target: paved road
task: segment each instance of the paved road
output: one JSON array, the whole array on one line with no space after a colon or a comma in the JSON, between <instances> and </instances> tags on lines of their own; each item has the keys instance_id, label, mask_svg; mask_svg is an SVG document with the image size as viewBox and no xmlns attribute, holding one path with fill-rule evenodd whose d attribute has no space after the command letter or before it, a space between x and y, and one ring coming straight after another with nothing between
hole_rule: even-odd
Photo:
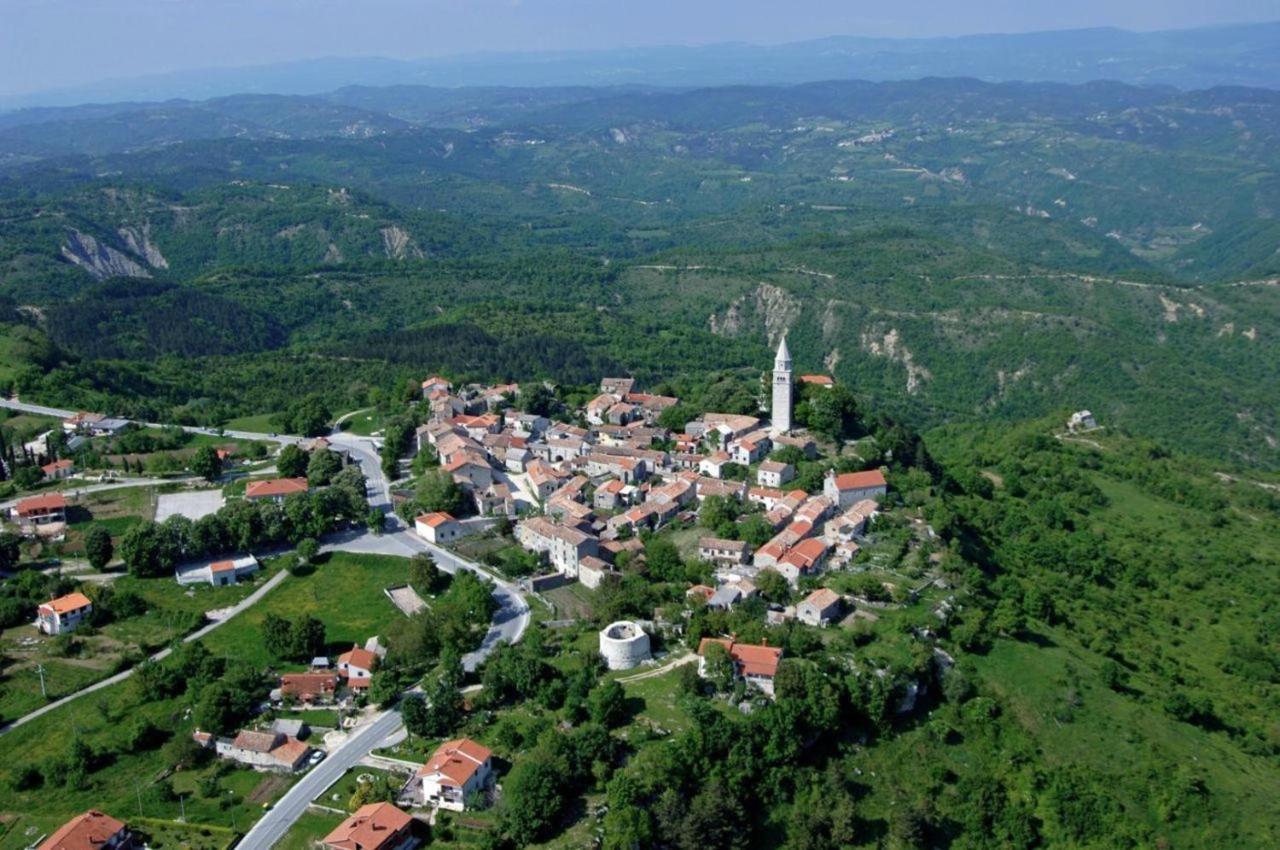
<instances>
[{"instance_id":1,"label":"paved road","mask_svg":"<svg viewBox=\"0 0 1280 850\"><path fill-rule=\"evenodd\" d=\"M148 486L157 486L174 483L183 484L199 479L194 476L184 476L171 478L132 478L122 479L111 483L87 484L83 486L73 486L44 492L57 492L69 497L75 497L86 494L128 488ZM6 510L16 505L22 499L13 499L0 503L0 511ZM24 495L23 499L30 497Z\"/></svg>"},{"instance_id":2,"label":"paved road","mask_svg":"<svg viewBox=\"0 0 1280 850\"><path fill-rule=\"evenodd\" d=\"M400 715L394 711L385 711L375 716L371 722L355 730L343 744L331 752L324 761L306 773L249 831L237 846L243 850L266 850L283 838L290 828L306 811L311 801L319 796L321 792L397 731L401 724Z\"/></svg>"},{"instance_id":3,"label":"paved road","mask_svg":"<svg viewBox=\"0 0 1280 850\"><path fill-rule=\"evenodd\" d=\"M518 588L475 563L420 538L391 511L390 483L382 472L378 440L335 430L328 438L334 446L346 450L360 466L369 484L369 505L386 512L387 527L381 536L366 531L324 546L329 550L405 555L428 551L440 567L450 573L467 569L491 581L499 607L480 646L462 659L465 670L474 671L501 642L518 643L531 621L531 610ZM372 721L358 729L288 791L248 832L238 846L247 850L266 850L281 839L322 790L378 747L403 737L403 726L398 712L389 710L376 715ZM74 412L0 399L0 406L65 418ZM80 695L127 678L131 671L126 672L46 707L12 724L18 725ZM224 435L245 439L295 443L301 438L287 435L270 436L251 432L223 431ZM271 588L270 582L236 608L242 610ZM215 430L188 426L184 429L196 433L215 434ZM216 627L218 622L186 638L192 641ZM286 573L280 572L271 582L281 581Z\"/></svg>"},{"instance_id":4,"label":"paved road","mask_svg":"<svg viewBox=\"0 0 1280 850\"><path fill-rule=\"evenodd\" d=\"M136 671L135 666L48 704L1 727L0 734L30 721L85 695L128 679ZM188 643L202 638L257 602L287 577L288 573L282 570L275 575L242 601L226 610L226 615L183 638L183 642ZM151 656L151 660L159 661L169 656L172 650L169 646Z\"/></svg>"}]
</instances>

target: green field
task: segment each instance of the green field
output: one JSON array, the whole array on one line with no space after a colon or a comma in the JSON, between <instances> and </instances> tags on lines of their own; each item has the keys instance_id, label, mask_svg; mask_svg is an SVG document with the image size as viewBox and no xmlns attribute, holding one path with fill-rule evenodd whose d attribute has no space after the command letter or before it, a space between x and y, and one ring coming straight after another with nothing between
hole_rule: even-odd
<instances>
[{"instance_id":1,"label":"green field","mask_svg":"<svg viewBox=\"0 0 1280 850\"><path fill-rule=\"evenodd\" d=\"M309 809L297 820L285 836L275 846L275 850L313 850L316 843L334 829L344 818L340 815L315 809Z\"/></svg>"},{"instance_id":2,"label":"green field","mask_svg":"<svg viewBox=\"0 0 1280 850\"><path fill-rule=\"evenodd\" d=\"M326 624L330 654L335 655L381 632L390 617L399 613L383 592L384 588L408 582L408 560L398 557L344 553L333 554L310 575L290 578L257 605L208 636L206 643L215 653L244 660L263 667L276 663L262 645L260 623L269 612L288 618L311 613Z\"/></svg>"},{"instance_id":3,"label":"green field","mask_svg":"<svg viewBox=\"0 0 1280 850\"><path fill-rule=\"evenodd\" d=\"M264 413L235 418L223 423L223 427L227 430L266 434L275 432L279 429L273 423L274 413Z\"/></svg>"}]
</instances>

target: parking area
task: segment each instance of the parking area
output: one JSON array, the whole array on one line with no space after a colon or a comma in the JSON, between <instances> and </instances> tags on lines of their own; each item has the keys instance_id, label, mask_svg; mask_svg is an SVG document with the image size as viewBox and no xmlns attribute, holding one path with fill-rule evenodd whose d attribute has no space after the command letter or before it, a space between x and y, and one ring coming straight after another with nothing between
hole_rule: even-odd
<instances>
[{"instance_id":1,"label":"parking area","mask_svg":"<svg viewBox=\"0 0 1280 850\"><path fill-rule=\"evenodd\" d=\"M221 491L216 489L163 494L158 497L155 520L162 521L173 515L179 515L195 520L215 512L223 506L224 500Z\"/></svg>"}]
</instances>

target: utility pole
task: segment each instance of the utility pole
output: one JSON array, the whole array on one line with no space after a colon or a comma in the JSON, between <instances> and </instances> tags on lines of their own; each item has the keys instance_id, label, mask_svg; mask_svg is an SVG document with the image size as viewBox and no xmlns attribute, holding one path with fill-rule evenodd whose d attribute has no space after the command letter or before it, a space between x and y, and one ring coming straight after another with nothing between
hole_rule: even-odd
<instances>
[{"instance_id":1,"label":"utility pole","mask_svg":"<svg viewBox=\"0 0 1280 850\"><path fill-rule=\"evenodd\" d=\"M180 794L180 808L181 814L180 818L182 822L186 822L185 811L185 796Z\"/></svg>"},{"instance_id":2,"label":"utility pole","mask_svg":"<svg viewBox=\"0 0 1280 850\"><path fill-rule=\"evenodd\" d=\"M138 805L139 811L139 818L143 817L142 801L140 789L140 785L135 779L135 789L137 796Z\"/></svg>"},{"instance_id":3,"label":"utility pole","mask_svg":"<svg viewBox=\"0 0 1280 850\"><path fill-rule=\"evenodd\" d=\"M38 664L35 671L39 674L42 696L47 701L47 693L44 675L45 671L43 664Z\"/></svg>"}]
</instances>

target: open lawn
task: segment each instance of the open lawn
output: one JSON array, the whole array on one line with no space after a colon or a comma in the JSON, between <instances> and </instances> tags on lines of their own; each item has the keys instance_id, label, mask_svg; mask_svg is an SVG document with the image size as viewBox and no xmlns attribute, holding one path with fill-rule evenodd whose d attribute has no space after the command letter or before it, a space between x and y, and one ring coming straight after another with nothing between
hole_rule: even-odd
<instances>
[{"instance_id":1,"label":"open lawn","mask_svg":"<svg viewBox=\"0 0 1280 850\"><path fill-rule=\"evenodd\" d=\"M594 595L593 591L577 582L566 585L546 592L542 594L549 602L555 606L554 619L590 619L593 614L592 606Z\"/></svg>"},{"instance_id":2,"label":"open lawn","mask_svg":"<svg viewBox=\"0 0 1280 850\"><path fill-rule=\"evenodd\" d=\"M213 633L205 640L210 649L216 653L245 660L262 667L276 665L276 660L266 651L261 638L261 624L268 612L291 619L309 613L324 622L330 655L336 655L382 631L389 620L402 616L383 592L385 587L408 582L408 560L400 557L340 553L334 553L309 574L291 577L258 604Z\"/></svg>"},{"instance_id":3,"label":"open lawn","mask_svg":"<svg viewBox=\"0 0 1280 850\"><path fill-rule=\"evenodd\" d=\"M147 818L128 818L129 827L144 837L149 850L226 850L238 837L238 833L228 828Z\"/></svg>"},{"instance_id":4,"label":"open lawn","mask_svg":"<svg viewBox=\"0 0 1280 850\"><path fill-rule=\"evenodd\" d=\"M371 409L357 412L344 422L346 429L352 433L362 436L369 436L382 429L384 420L383 414L376 410Z\"/></svg>"},{"instance_id":5,"label":"open lawn","mask_svg":"<svg viewBox=\"0 0 1280 850\"><path fill-rule=\"evenodd\" d=\"M286 835L275 846L274 850L313 850L320 840L342 822L343 816L313 808L307 810L293 825Z\"/></svg>"},{"instance_id":6,"label":"open lawn","mask_svg":"<svg viewBox=\"0 0 1280 850\"><path fill-rule=\"evenodd\" d=\"M680 695L679 691L680 669L676 668L662 675L624 684L630 708L637 720L646 721L659 728L671 731L681 731L689 725L689 717L678 705ZM628 673L643 672L642 669Z\"/></svg>"},{"instance_id":7,"label":"open lawn","mask_svg":"<svg viewBox=\"0 0 1280 850\"><path fill-rule=\"evenodd\" d=\"M227 430L266 434L276 432L278 428L272 423L275 413L264 413L236 418L225 423L223 427Z\"/></svg>"}]
</instances>

